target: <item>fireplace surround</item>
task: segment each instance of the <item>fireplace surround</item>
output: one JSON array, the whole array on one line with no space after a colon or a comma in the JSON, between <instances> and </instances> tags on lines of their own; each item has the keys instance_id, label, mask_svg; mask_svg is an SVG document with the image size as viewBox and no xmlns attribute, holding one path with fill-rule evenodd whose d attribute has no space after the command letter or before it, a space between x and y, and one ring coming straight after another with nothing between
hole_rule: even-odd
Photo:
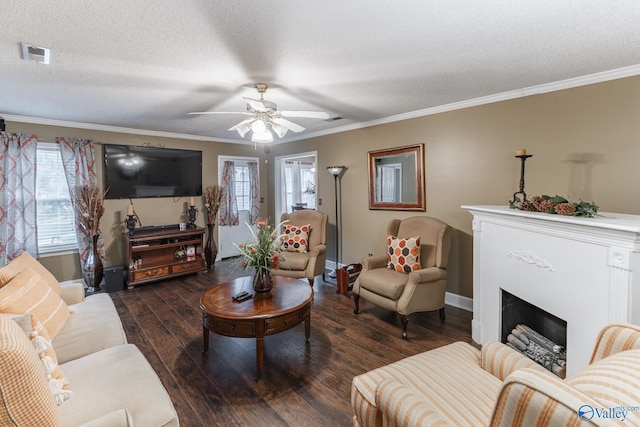
<instances>
[{"instance_id":1,"label":"fireplace surround","mask_svg":"<svg viewBox=\"0 0 640 427\"><path fill-rule=\"evenodd\" d=\"M472 338L481 345L490 340L501 340L503 290L566 322L567 376L587 366L597 333L608 324L618 322L640 324L640 216L614 213L601 213L601 217L591 218L572 217L522 211L501 206L462 206L473 214L474 257Z\"/></svg>"}]
</instances>

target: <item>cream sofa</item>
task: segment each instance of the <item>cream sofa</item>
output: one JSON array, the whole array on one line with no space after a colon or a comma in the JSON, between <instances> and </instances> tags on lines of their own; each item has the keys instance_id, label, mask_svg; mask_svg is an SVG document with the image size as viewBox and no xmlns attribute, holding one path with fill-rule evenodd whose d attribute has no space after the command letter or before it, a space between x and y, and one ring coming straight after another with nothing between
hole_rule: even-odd
<instances>
[{"instance_id":1,"label":"cream sofa","mask_svg":"<svg viewBox=\"0 0 640 427\"><path fill-rule=\"evenodd\" d=\"M72 396L55 407L57 414L51 415L51 424L65 426L110 426L179 426L179 421L171 399L154 370L136 346L127 343L126 335L112 299L108 294L95 294L85 298L83 284L80 280L60 284L59 292L62 299L68 306L68 319L52 341L59 366L68 381ZM34 405L35 398L25 402L18 389L11 399L2 399L0 411L0 425L3 415L9 419L26 405ZM15 376L21 376L23 370L12 375L13 359L5 357L0 368L2 372L1 386L9 387L17 384L9 384ZM3 355L11 351L5 343ZM2 267L0 271L0 288L2 284ZM48 404L43 406L42 412L48 409ZM40 376L36 376L32 381L40 380ZM44 276L47 272L39 271ZM32 392L25 391L27 396ZM41 379L46 383L45 376Z\"/></svg>"},{"instance_id":2,"label":"cream sofa","mask_svg":"<svg viewBox=\"0 0 640 427\"><path fill-rule=\"evenodd\" d=\"M519 353L498 342L486 343L481 351L466 343L458 342L413 356L355 377L352 382L351 401L354 412L353 426L405 426L456 425L460 426L567 425L640 425L640 326L616 324L606 327L599 335L589 366L562 380Z\"/></svg>"}]
</instances>

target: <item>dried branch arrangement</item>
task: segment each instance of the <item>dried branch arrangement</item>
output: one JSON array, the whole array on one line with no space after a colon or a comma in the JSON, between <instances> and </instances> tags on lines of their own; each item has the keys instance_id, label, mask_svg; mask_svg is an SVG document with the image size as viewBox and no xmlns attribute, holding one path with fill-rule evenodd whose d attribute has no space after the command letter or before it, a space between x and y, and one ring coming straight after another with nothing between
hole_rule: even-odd
<instances>
[{"instance_id":1,"label":"dried branch arrangement","mask_svg":"<svg viewBox=\"0 0 640 427\"><path fill-rule=\"evenodd\" d=\"M83 229L93 236L99 234L99 223L101 218L104 213L104 209L103 202L108 190L102 191L99 187L93 186L78 186L74 191L74 205L79 223Z\"/></svg>"},{"instance_id":2,"label":"dried branch arrangement","mask_svg":"<svg viewBox=\"0 0 640 427\"><path fill-rule=\"evenodd\" d=\"M207 210L207 224L215 224L216 218L218 212L220 207L224 200L224 192L223 188L219 185L214 185L212 186L207 186L205 190L204 196L205 202L205 206Z\"/></svg>"}]
</instances>

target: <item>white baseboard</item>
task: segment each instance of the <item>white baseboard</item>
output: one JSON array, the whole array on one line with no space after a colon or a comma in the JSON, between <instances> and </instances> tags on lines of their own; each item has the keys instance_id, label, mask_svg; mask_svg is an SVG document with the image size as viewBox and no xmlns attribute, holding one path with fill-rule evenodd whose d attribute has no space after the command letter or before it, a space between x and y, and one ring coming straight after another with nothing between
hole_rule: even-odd
<instances>
[{"instance_id":1,"label":"white baseboard","mask_svg":"<svg viewBox=\"0 0 640 427\"><path fill-rule=\"evenodd\" d=\"M446 292L445 295L445 304L459 308L468 311L473 311L473 302L472 298L465 297L457 294Z\"/></svg>"}]
</instances>

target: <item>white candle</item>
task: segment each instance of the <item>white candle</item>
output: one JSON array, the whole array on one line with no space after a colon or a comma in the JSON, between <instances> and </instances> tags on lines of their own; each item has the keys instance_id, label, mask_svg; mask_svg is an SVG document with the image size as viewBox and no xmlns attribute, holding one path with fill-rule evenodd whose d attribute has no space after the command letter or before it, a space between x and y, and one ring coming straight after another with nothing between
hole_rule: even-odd
<instances>
[{"instance_id":1,"label":"white candle","mask_svg":"<svg viewBox=\"0 0 640 427\"><path fill-rule=\"evenodd\" d=\"M131 216L134 215L134 209L133 205L128 205L127 215Z\"/></svg>"},{"instance_id":2,"label":"white candle","mask_svg":"<svg viewBox=\"0 0 640 427\"><path fill-rule=\"evenodd\" d=\"M523 156L527 154L526 149L518 149L516 152L516 156Z\"/></svg>"},{"instance_id":3,"label":"white candle","mask_svg":"<svg viewBox=\"0 0 640 427\"><path fill-rule=\"evenodd\" d=\"M189 200L189 206L195 206L195 199L192 195Z\"/></svg>"}]
</instances>

